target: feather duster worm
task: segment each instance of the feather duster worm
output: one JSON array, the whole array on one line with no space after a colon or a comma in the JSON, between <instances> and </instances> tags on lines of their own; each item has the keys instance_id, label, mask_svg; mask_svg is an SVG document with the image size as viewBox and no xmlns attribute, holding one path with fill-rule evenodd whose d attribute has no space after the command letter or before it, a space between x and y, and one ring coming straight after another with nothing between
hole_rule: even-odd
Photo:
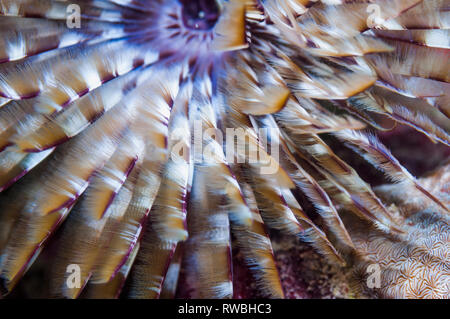
<instances>
[{"instance_id":1,"label":"feather duster worm","mask_svg":"<svg viewBox=\"0 0 450 319\"><path fill-rule=\"evenodd\" d=\"M0 273L2 292L9 294L45 248L54 250L49 264L51 297L113 298L120 296L138 298L174 297L181 289L188 298L230 298L237 295L233 269L234 252L238 249L249 274L255 279L261 297L283 298L284 294L270 236L274 230L305 240L333 263L361 267L361 260L375 258L397 281L382 287L385 297L448 297L450 292L444 284L448 267L448 201L415 178L367 128L384 132L397 123L412 127L436 143L450 145L449 94L448 1L436 0L309 1L305 0L72 0L0 0L0 255ZM393 180L393 191L416 195L439 222L414 229L405 217L378 197L369 184L326 143L331 134ZM68 285L70 264L79 269L79 285ZM406 284L396 269L414 279ZM370 232L366 239L359 230L363 224ZM383 255L396 256L394 266ZM405 255L416 255L413 266ZM426 275L415 265L425 264Z\"/></svg>"}]
</instances>

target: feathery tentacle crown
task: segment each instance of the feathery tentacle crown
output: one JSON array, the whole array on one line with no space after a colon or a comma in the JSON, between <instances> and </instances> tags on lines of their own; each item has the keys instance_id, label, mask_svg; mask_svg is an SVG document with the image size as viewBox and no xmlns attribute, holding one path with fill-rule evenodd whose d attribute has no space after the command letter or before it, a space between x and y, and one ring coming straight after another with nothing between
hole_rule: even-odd
<instances>
[{"instance_id":1,"label":"feathery tentacle crown","mask_svg":"<svg viewBox=\"0 0 450 319\"><path fill-rule=\"evenodd\" d=\"M450 145L448 13L445 0L310 1L306 0L70 0L0 0L0 276L4 293L10 292L58 231L51 263L51 294L60 297L118 297L125 282L127 297L148 298L174 296L180 267L184 268L184 289L189 297L228 298L234 296L232 247L238 248L264 297L284 297L268 230L273 229L303 238L334 262L344 264L359 253L341 217L343 212L358 216L391 236L406 237L402 219L387 208L355 170L336 155L323 138L324 134L335 136L413 195L422 197L439 213L448 217L448 204L421 185L375 136L361 129L387 130L397 123L413 127L435 142ZM67 26L69 4L80 10L79 28ZM75 265L80 271L80 285L69 285L68 265ZM224 142L232 128L234 142L242 132L245 137L235 145ZM380 10L376 20L371 18L369 7ZM300 193L310 205L304 209Z\"/></svg>"}]
</instances>

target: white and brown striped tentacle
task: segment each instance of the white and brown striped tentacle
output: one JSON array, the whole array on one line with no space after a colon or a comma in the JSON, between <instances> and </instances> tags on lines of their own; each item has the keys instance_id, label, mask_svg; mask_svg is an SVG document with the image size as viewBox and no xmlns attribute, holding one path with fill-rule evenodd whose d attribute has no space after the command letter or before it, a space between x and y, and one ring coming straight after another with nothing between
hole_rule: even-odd
<instances>
[{"instance_id":1,"label":"white and brown striped tentacle","mask_svg":"<svg viewBox=\"0 0 450 319\"><path fill-rule=\"evenodd\" d=\"M184 266L187 286L190 288L190 298L232 298L233 294L231 244L229 218L227 210L221 204L221 196L214 193L209 192L207 180L210 175L202 169L209 164L195 164L194 177L190 199L188 222L189 238L185 245L185 251Z\"/></svg>"},{"instance_id":2,"label":"white and brown striped tentacle","mask_svg":"<svg viewBox=\"0 0 450 319\"><path fill-rule=\"evenodd\" d=\"M354 247L351 239L334 205L328 195L312 177L302 167L297 161L284 140L282 135L273 117L269 115L265 117L256 119L259 128L265 129L271 141L271 143L280 147L280 152L278 155L280 158L280 162L295 184L310 200L318 212L325 221L327 225L339 240L350 248Z\"/></svg>"},{"instance_id":3,"label":"white and brown striped tentacle","mask_svg":"<svg viewBox=\"0 0 450 319\"><path fill-rule=\"evenodd\" d=\"M205 85L199 81L198 87L204 87L205 94L197 96L198 119L202 124L202 141L195 141L203 144L202 154L196 154L196 162L202 163L202 174L215 175L215 179L209 182L209 193L214 194L220 202L220 207L228 212L232 232L236 239L237 245L241 250L251 273L256 277L259 286L264 287L266 297L280 298L284 295L282 290L278 272L276 268L270 240L264 229L264 224L255 205L250 209L248 202L250 193L254 196L249 188L247 193L243 191L235 175L235 165L228 163L223 150L223 134L218 128L217 113L214 108L214 102L218 103L217 99L210 100L211 93L208 89L211 85Z\"/></svg>"},{"instance_id":4,"label":"white and brown striped tentacle","mask_svg":"<svg viewBox=\"0 0 450 319\"><path fill-rule=\"evenodd\" d=\"M410 184L425 196L447 212L449 212L449 210L444 203L435 196L420 185L414 176L408 171L374 135L367 135L362 133L349 130L346 130L335 133L336 136L365 158L370 163L375 167L381 170L392 180L397 183Z\"/></svg>"},{"instance_id":5,"label":"white and brown striped tentacle","mask_svg":"<svg viewBox=\"0 0 450 319\"><path fill-rule=\"evenodd\" d=\"M101 285L107 290L112 286L120 288L120 284L114 285L111 281L116 281L115 277L119 272L125 280L128 272L122 272L124 266L130 263L130 258L137 258L133 253L138 245L143 248L139 248L139 256L143 255L145 259L148 242L145 236L147 232L148 214L158 202L158 194L161 190L160 186L164 181L165 167L170 153L167 144L169 133L168 123L172 106L176 101L183 68L176 67L172 70L166 71L162 70L154 74L159 76L153 81L148 81L142 87L140 100L141 104L141 116L135 124L138 131L143 137L146 142L146 153L138 176L134 193L129 206L120 223L112 226L109 237L105 237L104 243L102 243L103 253L98 259L93 276L93 283ZM133 289L137 290L150 283L146 280L135 282L132 279ZM138 275L142 258L138 257L136 271ZM153 270L158 270L159 263L155 260ZM161 255L163 268L165 262ZM100 287L96 287L97 291L100 294ZM154 287L159 288L161 282ZM175 73L180 76L172 77ZM145 267L142 271L149 271ZM165 275L162 269L161 276ZM139 243L142 237L143 243Z\"/></svg>"},{"instance_id":6,"label":"white and brown striped tentacle","mask_svg":"<svg viewBox=\"0 0 450 319\"><path fill-rule=\"evenodd\" d=\"M20 211L10 237L2 252L1 275L6 284L7 289L11 288L27 269L37 256L48 238L67 216L75 202L88 186L91 176L107 162L117 148L120 137L134 118L136 110L132 104L121 108L114 108L103 117L94 125L72 141L59 148L57 152L43 168L38 176L32 176L27 180L21 193L16 200L23 200L24 204Z\"/></svg>"},{"instance_id":7,"label":"white and brown striped tentacle","mask_svg":"<svg viewBox=\"0 0 450 319\"><path fill-rule=\"evenodd\" d=\"M182 83L178 95L174 101L173 108L168 123L169 138L168 149L168 160L163 169L160 188L153 204L147 224L142 233L142 238L140 242L140 251L137 257L130 283L130 294L137 298L155 298L159 297L168 268L178 243L187 239L186 220L187 199L190 186L191 164L190 145L191 141L188 110L192 89L192 84L188 81Z\"/></svg>"}]
</instances>

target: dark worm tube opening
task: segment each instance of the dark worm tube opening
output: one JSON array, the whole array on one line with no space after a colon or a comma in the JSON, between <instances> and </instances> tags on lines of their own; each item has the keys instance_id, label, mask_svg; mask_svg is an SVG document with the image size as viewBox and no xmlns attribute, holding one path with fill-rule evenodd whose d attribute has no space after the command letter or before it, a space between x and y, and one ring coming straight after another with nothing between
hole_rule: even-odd
<instances>
[{"instance_id":1,"label":"dark worm tube opening","mask_svg":"<svg viewBox=\"0 0 450 319\"><path fill-rule=\"evenodd\" d=\"M179 0L183 6L182 15L184 25L188 28L195 30L209 30L213 28L218 19L220 14L220 10L218 5L215 0Z\"/></svg>"}]
</instances>

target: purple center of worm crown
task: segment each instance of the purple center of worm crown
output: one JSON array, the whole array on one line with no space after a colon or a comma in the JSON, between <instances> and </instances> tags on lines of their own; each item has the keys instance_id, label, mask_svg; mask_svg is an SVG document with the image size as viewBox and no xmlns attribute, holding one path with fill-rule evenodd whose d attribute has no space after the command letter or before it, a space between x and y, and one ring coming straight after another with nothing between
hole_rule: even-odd
<instances>
[{"instance_id":1,"label":"purple center of worm crown","mask_svg":"<svg viewBox=\"0 0 450 319\"><path fill-rule=\"evenodd\" d=\"M185 26L190 29L197 30L209 30L213 28L219 17L220 13L220 9L215 0L179 0L183 6L182 13L183 22Z\"/></svg>"}]
</instances>

